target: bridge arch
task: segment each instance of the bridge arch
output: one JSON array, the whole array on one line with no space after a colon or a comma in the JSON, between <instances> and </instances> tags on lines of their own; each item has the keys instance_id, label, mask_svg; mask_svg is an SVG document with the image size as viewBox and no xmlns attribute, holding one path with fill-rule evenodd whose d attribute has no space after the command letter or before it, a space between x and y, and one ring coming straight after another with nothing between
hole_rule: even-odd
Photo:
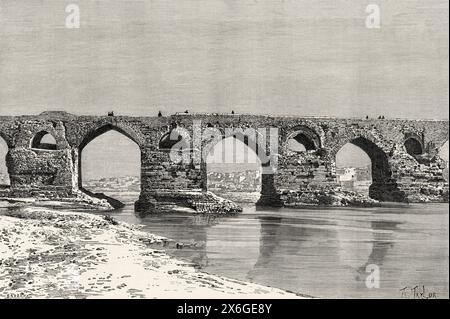
<instances>
[{"instance_id":1,"label":"bridge arch","mask_svg":"<svg viewBox=\"0 0 450 319\"><path fill-rule=\"evenodd\" d=\"M332 153L335 160L337 153L342 147L348 143L350 143L358 147L367 154L371 161L371 171L372 183L369 188L369 197L381 201L404 201L404 194L398 188L392 176L392 171L389 161L388 154L370 138L363 136L357 136L346 140L341 143L342 144L335 148Z\"/></svg>"},{"instance_id":2,"label":"bridge arch","mask_svg":"<svg viewBox=\"0 0 450 319\"><path fill-rule=\"evenodd\" d=\"M274 181L275 168L272 166L271 157L266 151L266 140L258 131L253 129L229 131L224 132L218 129L215 129L215 136L211 136L203 141L202 150L202 163L201 167L202 173L202 184L204 190L208 190L207 183L207 157L216 145L230 138L233 138L239 141L249 149L253 151L258 159L261 167L260 173L261 185L260 197L257 203L263 205L267 204L270 205L275 201L276 196L276 191Z\"/></svg>"},{"instance_id":3,"label":"bridge arch","mask_svg":"<svg viewBox=\"0 0 450 319\"><path fill-rule=\"evenodd\" d=\"M109 123L105 123L92 129L86 134L81 142L78 147L78 188L81 190L86 191L83 186L82 161L82 155L83 151L87 145L98 137L108 132L113 131L117 132L121 134L136 144L139 149L140 155L142 160L142 146L141 141L138 135L134 131L130 129L125 127L119 126Z\"/></svg>"},{"instance_id":4,"label":"bridge arch","mask_svg":"<svg viewBox=\"0 0 450 319\"><path fill-rule=\"evenodd\" d=\"M101 123L88 131L84 136L78 146L78 150L81 151L88 144L97 137L109 131L113 130L118 132L124 135L130 139L134 142L141 148L143 142L138 133L133 130L132 128L118 124L106 123Z\"/></svg>"},{"instance_id":5,"label":"bridge arch","mask_svg":"<svg viewBox=\"0 0 450 319\"><path fill-rule=\"evenodd\" d=\"M291 151L298 152L316 150L320 149L322 146L321 138L319 134L313 129L305 125L299 125L290 129L288 134L285 140L284 146Z\"/></svg>"}]
</instances>

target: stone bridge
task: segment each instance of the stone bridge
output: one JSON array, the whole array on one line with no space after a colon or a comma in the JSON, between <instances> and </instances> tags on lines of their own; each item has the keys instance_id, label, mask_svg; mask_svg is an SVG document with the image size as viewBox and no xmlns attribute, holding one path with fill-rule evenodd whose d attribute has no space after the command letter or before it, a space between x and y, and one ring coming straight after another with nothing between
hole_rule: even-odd
<instances>
[{"instance_id":1,"label":"stone bridge","mask_svg":"<svg viewBox=\"0 0 450 319\"><path fill-rule=\"evenodd\" d=\"M438 156L439 149L449 139L449 120L441 121L387 119L355 119L291 117L229 114L177 114L169 116L141 117L119 116L78 116L63 112L45 112L35 116L0 117L0 135L9 147L6 159L10 180L9 197L34 197L57 198L74 197L82 191L81 156L84 147L91 141L107 131L114 130L125 135L138 145L141 152L141 195L135 206L137 210L163 209L169 205L179 205L199 209L199 203L214 202L207 191L205 153L221 139L232 136L243 141L257 153L263 166L261 197L258 204L267 205L286 206L352 204L345 197L339 196L343 192L336 178L335 159L337 152L347 143L353 143L365 151L372 161L372 184L368 195L374 200L405 202L430 201L448 202L448 184L444 173L448 164ZM305 146L306 151L294 152L288 146L288 139L294 139ZM56 142L53 146L41 142L41 137L50 133Z\"/></svg>"}]
</instances>

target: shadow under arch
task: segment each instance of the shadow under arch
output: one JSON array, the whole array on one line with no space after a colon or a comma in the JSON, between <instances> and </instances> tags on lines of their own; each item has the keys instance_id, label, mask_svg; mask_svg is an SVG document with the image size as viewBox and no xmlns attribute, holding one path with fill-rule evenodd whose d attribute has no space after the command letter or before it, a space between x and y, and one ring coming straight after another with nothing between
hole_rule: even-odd
<instances>
[{"instance_id":1,"label":"shadow under arch","mask_svg":"<svg viewBox=\"0 0 450 319\"><path fill-rule=\"evenodd\" d=\"M107 200L114 208L118 208L123 207L122 203L103 194L95 194L91 192L83 187L82 164L82 153L84 148L91 142L98 137L110 131L115 131L123 135L132 141L138 146L140 154L142 160L142 148L138 138L134 133L128 130L110 123L107 123L91 130L87 133L78 147L78 188L83 192L91 196Z\"/></svg>"},{"instance_id":2,"label":"shadow under arch","mask_svg":"<svg viewBox=\"0 0 450 319\"><path fill-rule=\"evenodd\" d=\"M409 134L405 134L405 138L403 142L403 144L407 153L414 157L418 155L420 155L424 153L425 149L423 141L423 137L419 136L418 134L410 133Z\"/></svg>"},{"instance_id":3,"label":"shadow under arch","mask_svg":"<svg viewBox=\"0 0 450 319\"><path fill-rule=\"evenodd\" d=\"M14 143L13 142L13 138L4 133L5 132L0 131L0 139L1 139L5 142L8 147L8 148L12 148Z\"/></svg>"},{"instance_id":4,"label":"shadow under arch","mask_svg":"<svg viewBox=\"0 0 450 319\"><path fill-rule=\"evenodd\" d=\"M389 163L388 156L385 151L372 141L365 137L359 136L347 141L363 150L370 158L372 165L372 183L369 189L369 197L375 200L393 202L403 202L407 200L404 192L400 191L396 182L392 176L392 171ZM337 149L340 150L345 143ZM335 158L337 152L334 155Z\"/></svg>"}]
</instances>

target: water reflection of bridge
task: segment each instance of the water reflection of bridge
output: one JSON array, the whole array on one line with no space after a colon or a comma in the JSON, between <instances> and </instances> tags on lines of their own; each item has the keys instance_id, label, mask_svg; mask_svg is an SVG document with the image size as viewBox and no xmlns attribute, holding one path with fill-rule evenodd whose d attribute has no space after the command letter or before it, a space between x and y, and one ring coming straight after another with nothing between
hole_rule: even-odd
<instances>
[{"instance_id":1,"label":"water reflection of bridge","mask_svg":"<svg viewBox=\"0 0 450 319\"><path fill-rule=\"evenodd\" d=\"M322 283L339 291L339 287L344 290L363 288L366 276L365 267L369 264L383 265L388 254L394 245L393 235L397 230L398 222L383 220L371 220L368 216L354 220L349 217L336 215L331 218L322 216L314 217L314 211L304 217L276 216L262 213L254 218L205 216L197 216L189 221L189 225L185 224L179 225L179 232L189 232L183 237L191 237L196 243L195 247L190 245L174 252L176 256L192 261L208 272L217 273L244 280L249 280L269 285L273 285L294 290L317 285L317 275Z\"/></svg>"}]
</instances>

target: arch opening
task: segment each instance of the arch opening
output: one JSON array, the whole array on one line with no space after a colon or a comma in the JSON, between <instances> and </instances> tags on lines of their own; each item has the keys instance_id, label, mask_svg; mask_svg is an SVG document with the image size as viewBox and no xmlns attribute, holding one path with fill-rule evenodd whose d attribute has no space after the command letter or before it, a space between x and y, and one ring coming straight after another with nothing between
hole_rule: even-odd
<instances>
[{"instance_id":1,"label":"arch opening","mask_svg":"<svg viewBox=\"0 0 450 319\"><path fill-rule=\"evenodd\" d=\"M300 127L294 132L289 135L287 139L287 147L290 152L299 153L303 152L316 150L320 148L320 138L315 132L310 129L306 127Z\"/></svg>"},{"instance_id":2,"label":"arch opening","mask_svg":"<svg viewBox=\"0 0 450 319\"><path fill-rule=\"evenodd\" d=\"M423 154L423 148L421 143L416 138L410 137L405 140L404 145L407 152L409 154L414 157Z\"/></svg>"},{"instance_id":3,"label":"arch opening","mask_svg":"<svg viewBox=\"0 0 450 319\"><path fill-rule=\"evenodd\" d=\"M405 201L405 194L399 190L396 183L392 180L392 174L386 153L369 139L359 137L352 140L341 148L336 155L336 162L338 181L342 186L342 182L347 183L347 189L366 194L373 199L381 201Z\"/></svg>"},{"instance_id":4,"label":"arch opening","mask_svg":"<svg viewBox=\"0 0 450 319\"><path fill-rule=\"evenodd\" d=\"M372 162L367 153L353 143L349 142L340 149L336 155L336 170L337 180L343 189L357 192L369 196L369 189L372 184Z\"/></svg>"},{"instance_id":5,"label":"arch opening","mask_svg":"<svg viewBox=\"0 0 450 319\"><path fill-rule=\"evenodd\" d=\"M79 148L79 158L78 183L81 190L92 196L107 199L115 208L123 206L121 203L132 206L139 197L141 189L141 151L139 146L132 136L121 129L111 125L106 125L89 134L81 144ZM121 204L115 201L120 200Z\"/></svg>"},{"instance_id":6,"label":"arch opening","mask_svg":"<svg viewBox=\"0 0 450 319\"><path fill-rule=\"evenodd\" d=\"M6 161L6 157L9 150L9 148L5 140L0 136L0 190L3 189L8 189L10 186L10 179Z\"/></svg>"},{"instance_id":7,"label":"arch opening","mask_svg":"<svg viewBox=\"0 0 450 319\"><path fill-rule=\"evenodd\" d=\"M263 188L263 166L265 162L257 154L257 147L255 151L250 145L248 140L245 136L233 135L222 139L213 145L206 156L206 188L217 195L241 203L255 203L260 199Z\"/></svg>"},{"instance_id":8,"label":"arch opening","mask_svg":"<svg viewBox=\"0 0 450 319\"><path fill-rule=\"evenodd\" d=\"M31 148L35 149L50 150L57 150L57 145L56 140L53 136L53 135L46 131L41 131L36 134L33 138L31 142Z\"/></svg>"}]
</instances>

